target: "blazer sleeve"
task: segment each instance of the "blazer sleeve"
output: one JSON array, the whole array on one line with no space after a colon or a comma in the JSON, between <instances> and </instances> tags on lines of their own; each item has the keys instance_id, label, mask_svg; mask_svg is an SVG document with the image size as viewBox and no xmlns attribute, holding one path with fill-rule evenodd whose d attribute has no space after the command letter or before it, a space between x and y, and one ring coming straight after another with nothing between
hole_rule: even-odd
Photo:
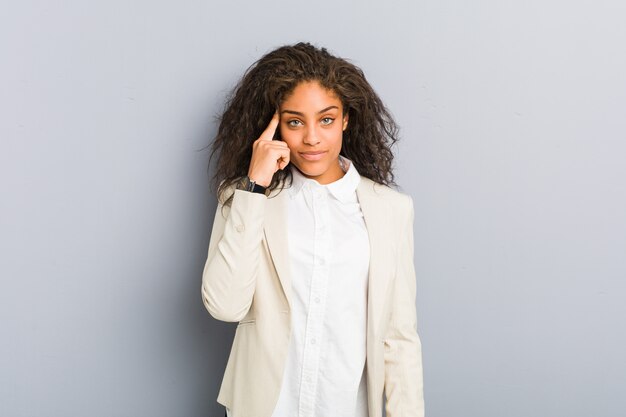
<instances>
[{"instance_id":1,"label":"blazer sleeve","mask_svg":"<svg viewBox=\"0 0 626 417\"><path fill-rule=\"evenodd\" d=\"M247 313L251 305L255 289L262 245L264 216L267 200L265 195L236 189L230 206L224 206L220 200L215 215L206 262L203 270L201 291L203 304L211 315L218 320L233 322L240 321Z\"/></svg>"},{"instance_id":2,"label":"blazer sleeve","mask_svg":"<svg viewBox=\"0 0 626 417\"><path fill-rule=\"evenodd\" d=\"M416 301L416 277L414 263L414 239L413 234L414 214L413 199L408 195L408 212L403 216L402 229L398 232L401 237L398 249L390 319L384 345L386 412L387 417L424 417L424 412L422 356L420 339L417 332Z\"/></svg>"}]
</instances>

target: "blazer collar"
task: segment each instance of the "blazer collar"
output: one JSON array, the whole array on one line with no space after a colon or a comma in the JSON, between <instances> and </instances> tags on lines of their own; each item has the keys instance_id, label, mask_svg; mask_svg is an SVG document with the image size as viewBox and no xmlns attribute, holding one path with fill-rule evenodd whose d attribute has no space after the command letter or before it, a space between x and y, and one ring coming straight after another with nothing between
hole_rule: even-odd
<instances>
[{"instance_id":1,"label":"blazer collar","mask_svg":"<svg viewBox=\"0 0 626 417\"><path fill-rule=\"evenodd\" d=\"M380 192L381 185L365 177L359 175L359 179L356 191L368 233L370 248L370 256L368 282L368 330L375 331L380 323L381 315L388 282L393 271L392 236L392 230L390 222L391 209L388 202L383 198ZM270 253L290 308L292 299L290 262L288 256L287 225L285 219L287 215L287 202L289 188L273 190L268 198L264 228L265 235Z\"/></svg>"}]
</instances>

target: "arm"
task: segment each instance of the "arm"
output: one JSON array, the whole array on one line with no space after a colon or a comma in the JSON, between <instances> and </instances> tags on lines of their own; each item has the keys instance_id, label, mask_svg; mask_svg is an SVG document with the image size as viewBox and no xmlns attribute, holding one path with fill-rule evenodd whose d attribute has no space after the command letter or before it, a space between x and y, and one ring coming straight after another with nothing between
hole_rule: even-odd
<instances>
[{"instance_id":1,"label":"arm","mask_svg":"<svg viewBox=\"0 0 626 417\"><path fill-rule=\"evenodd\" d=\"M226 321L240 321L247 313L252 303L260 262L263 234L263 227L267 198L262 194L235 189L231 206L224 208L219 199L209 246L208 255L202 278L202 300L209 313L216 319ZM267 127L258 139L253 142L251 159L248 166L248 176L264 187L269 186L276 171L284 168L289 164L290 150L285 142L273 139L280 120L280 114L276 111ZM223 216L222 211L229 213Z\"/></svg>"},{"instance_id":2,"label":"arm","mask_svg":"<svg viewBox=\"0 0 626 417\"><path fill-rule=\"evenodd\" d=\"M201 289L203 303L210 314L218 320L233 322L241 320L250 308L255 289L263 236L263 224L267 198L265 195L241 190L235 190L231 206L223 209L221 201L218 205L214 220L207 258L203 272Z\"/></svg>"},{"instance_id":3,"label":"arm","mask_svg":"<svg viewBox=\"0 0 626 417\"><path fill-rule=\"evenodd\" d=\"M402 229L402 240L399 244L390 321L385 340L385 350L384 354L385 368L385 379L386 413L387 417L424 417L423 386L421 344L417 331L416 304L416 277L414 265L414 244L413 231L414 215L413 200L409 197L408 212L405 216Z\"/></svg>"}]
</instances>

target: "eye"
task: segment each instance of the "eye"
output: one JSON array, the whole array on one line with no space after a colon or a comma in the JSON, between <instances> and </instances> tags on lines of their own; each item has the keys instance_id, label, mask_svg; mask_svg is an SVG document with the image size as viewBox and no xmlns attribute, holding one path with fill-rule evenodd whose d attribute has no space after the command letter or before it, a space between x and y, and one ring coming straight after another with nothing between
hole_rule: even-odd
<instances>
[{"instance_id":1,"label":"eye","mask_svg":"<svg viewBox=\"0 0 626 417\"><path fill-rule=\"evenodd\" d=\"M302 124L301 123L299 120L294 119L287 122L287 125L290 127L296 127Z\"/></svg>"},{"instance_id":2,"label":"eye","mask_svg":"<svg viewBox=\"0 0 626 417\"><path fill-rule=\"evenodd\" d=\"M321 120L323 126L324 125L330 125L334 120L333 118L329 117L325 117Z\"/></svg>"}]
</instances>

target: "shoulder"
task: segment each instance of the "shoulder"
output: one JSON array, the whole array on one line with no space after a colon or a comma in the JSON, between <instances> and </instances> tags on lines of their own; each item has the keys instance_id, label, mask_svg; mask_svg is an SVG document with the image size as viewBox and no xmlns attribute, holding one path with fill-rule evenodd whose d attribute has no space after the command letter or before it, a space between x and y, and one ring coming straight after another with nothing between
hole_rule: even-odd
<instances>
[{"instance_id":1,"label":"shoulder","mask_svg":"<svg viewBox=\"0 0 626 417\"><path fill-rule=\"evenodd\" d=\"M383 184L378 183L366 177L361 176L362 187L370 192L370 195L388 204L392 215L402 219L413 215L413 200L412 196L408 194Z\"/></svg>"}]
</instances>

